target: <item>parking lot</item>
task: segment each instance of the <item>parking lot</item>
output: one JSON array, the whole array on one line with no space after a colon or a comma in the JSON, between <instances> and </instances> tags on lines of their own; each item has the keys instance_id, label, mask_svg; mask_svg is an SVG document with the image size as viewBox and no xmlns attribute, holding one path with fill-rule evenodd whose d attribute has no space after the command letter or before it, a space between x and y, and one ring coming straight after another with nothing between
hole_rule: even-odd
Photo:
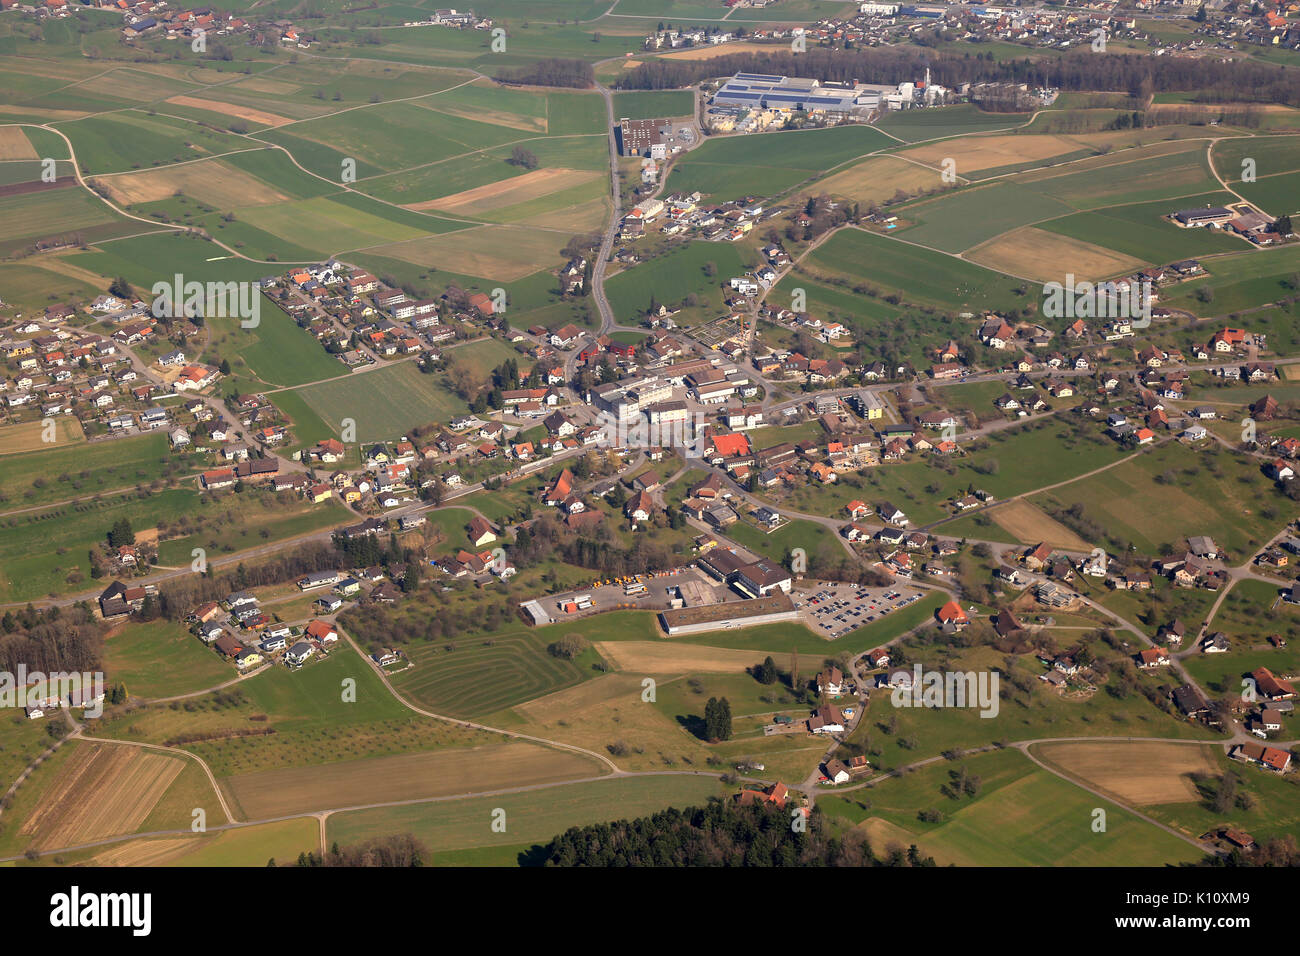
<instances>
[{"instance_id":1,"label":"parking lot","mask_svg":"<svg viewBox=\"0 0 1300 956\"><path fill-rule=\"evenodd\" d=\"M807 588L797 592L793 596L804 620L813 631L831 639L837 638L851 631L880 619L893 611L913 603L921 598L922 592L915 589L903 587L871 588L836 582L824 582L814 590Z\"/></svg>"}]
</instances>

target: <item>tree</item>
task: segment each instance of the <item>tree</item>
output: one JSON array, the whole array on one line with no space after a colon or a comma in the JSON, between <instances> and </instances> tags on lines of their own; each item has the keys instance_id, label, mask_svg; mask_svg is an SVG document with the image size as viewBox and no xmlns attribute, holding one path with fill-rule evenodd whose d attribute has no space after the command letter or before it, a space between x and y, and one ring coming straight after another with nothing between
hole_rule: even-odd
<instances>
[{"instance_id":1,"label":"tree","mask_svg":"<svg viewBox=\"0 0 1300 956\"><path fill-rule=\"evenodd\" d=\"M705 738L711 741L724 741L730 739L732 732L732 722L730 706L727 698L711 698L706 702L705 713Z\"/></svg>"},{"instance_id":2,"label":"tree","mask_svg":"<svg viewBox=\"0 0 1300 956\"><path fill-rule=\"evenodd\" d=\"M133 299L134 293L131 284L123 277L120 276L115 278L109 288L109 293L120 299L129 300Z\"/></svg>"},{"instance_id":3,"label":"tree","mask_svg":"<svg viewBox=\"0 0 1300 956\"><path fill-rule=\"evenodd\" d=\"M760 684L769 685L774 684L778 676L777 668L773 658L769 655L757 669L756 676Z\"/></svg>"},{"instance_id":4,"label":"tree","mask_svg":"<svg viewBox=\"0 0 1300 956\"><path fill-rule=\"evenodd\" d=\"M538 168L540 163L536 155L529 150L521 146L516 146L512 151L511 157L507 162L511 164L529 170L534 170Z\"/></svg>"},{"instance_id":5,"label":"tree","mask_svg":"<svg viewBox=\"0 0 1300 956\"><path fill-rule=\"evenodd\" d=\"M114 548L118 548L135 544L135 536L129 520L124 516L114 523L108 534L108 544Z\"/></svg>"},{"instance_id":6,"label":"tree","mask_svg":"<svg viewBox=\"0 0 1300 956\"><path fill-rule=\"evenodd\" d=\"M1274 224L1274 229L1277 234L1284 237L1290 235L1292 231L1292 218L1288 213L1277 217Z\"/></svg>"}]
</instances>

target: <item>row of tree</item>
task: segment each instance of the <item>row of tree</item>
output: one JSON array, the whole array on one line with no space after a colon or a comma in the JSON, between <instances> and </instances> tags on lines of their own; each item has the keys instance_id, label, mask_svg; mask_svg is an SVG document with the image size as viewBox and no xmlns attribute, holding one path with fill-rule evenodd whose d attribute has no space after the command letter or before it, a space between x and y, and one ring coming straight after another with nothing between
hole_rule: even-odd
<instances>
[{"instance_id":1,"label":"row of tree","mask_svg":"<svg viewBox=\"0 0 1300 956\"><path fill-rule=\"evenodd\" d=\"M1245 58L1226 60L1203 58L1152 57L1144 54L1111 54L1099 56L1085 50L1057 57L1036 57L999 61L974 56L906 47L881 47L839 51L813 49L797 54L782 45L768 50L749 50L705 60L653 59L619 77L616 85L623 89L676 89L710 78L740 72L767 73L835 81L889 84L923 76L928 65L935 83L954 89L964 83L1007 83L1074 91L1126 91L1143 103L1152 92L1193 90L1217 102L1271 102L1300 106L1300 71Z\"/></svg>"}]
</instances>

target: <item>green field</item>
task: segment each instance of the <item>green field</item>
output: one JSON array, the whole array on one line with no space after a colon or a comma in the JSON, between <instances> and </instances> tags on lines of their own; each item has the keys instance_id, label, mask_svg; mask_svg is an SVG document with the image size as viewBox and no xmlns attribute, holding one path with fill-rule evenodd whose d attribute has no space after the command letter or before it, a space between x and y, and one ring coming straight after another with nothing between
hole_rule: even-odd
<instances>
[{"instance_id":1,"label":"green field","mask_svg":"<svg viewBox=\"0 0 1300 956\"><path fill-rule=\"evenodd\" d=\"M5 456L0 484L0 500L7 508L30 507L75 498L87 499L99 494L136 485L145 485L168 475L177 474L192 469L170 456L166 434L159 432L91 443L78 442L71 445Z\"/></svg>"},{"instance_id":2,"label":"green field","mask_svg":"<svg viewBox=\"0 0 1300 956\"><path fill-rule=\"evenodd\" d=\"M325 351L320 343L271 300L263 296L260 302L259 324L254 328L244 328L238 319L209 319L216 354L230 361L235 375L251 374L270 386L293 386L340 377L348 373L347 367Z\"/></svg>"},{"instance_id":3,"label":"green field","mask_svg":"<svg viewBox=\"0 0 1300 956\"><path fill-rule=\"evenodd\" d=\"M805 260L813 267L853 281L865 280L884 289L898 291L907 301L952 309L985 309L1011 311L1023 307L1026 298L1014 294L1022 281L941 253L857 229L845 229L829 239Z\"/></svg>"},{"instance_id":4,"label":"green field","mask_svg":"<svg viewBox=\"0 0 1300 956\"><path fill-rule=\"evenodd\" d=\"M674 164L665 187L668 192L701 192L716 200L738 199L750 195L762 198L780 193L821 172L888 145L892 140L871 127L852 125L820 130L800 130L710 138Z\"/></svg>"},{"instance_id":5,"label":"green field","mask_svg":"<svg viewBox=\"0 0 1300 956\"><path fill-rule=\"evenodd\" d=\"M1146 554L1158 554L1162 544L1175 544L1187 535L1210 535L1228 553L1230 565L1241 562L1255 548L1282 527L1290 511L1252 461L1225 453L1200 453L1174 442L1153 449L1087 480L1075 482L1029 499L1043 510L1079 506L1088 519L1101 525L1114 542L1129 542Z\"/></svg>"},{"instance_id":6,"label":"green field","mask_svg":"<svg viewBox=\"0 0 1300 956\"><path fill-rule=\"evenodd\" d=\"M856 795L822 797L817 804L826 814L853 824L876 818L893 825L884 832L900 842L904 834L941 865L1028 866L1154 866L1197 861L1204 855L1193 846L1152 826L1129 812L1035 766L1021 754L1005 751L966 758L963 762L980 781L978 796L953 799L940 792L954 766L945 762L875 786L862 795L871 802L865 810ZM933 808L943 815L940 821L926 824L917 819L918 808ZM1105 832L1093 831L1094 809L1100 806L1107 812ZM886 847L872 846L881 856Z\"/></svg>"},{"instance_id":7,"label":"green field","mask_svg":"<svg viewBox=\"0 0 1300 956\"><path fill-rule=\"evenodd\" d=\"M590 660L566 661L546 652L547 645L565 633L565 624L529 630L520 624L492 633L489 639L466 638L436 646L428 644L406 648L414 667L393 677L394 687L436 712L463 718L486 714L571 686L596 675L589 665L599 657L589 650Z\"/></svg>"},{"instance_id":8,"label":"green field","mask_svg":"<svg viewBox=\"0 0 1300 956\"><path fill-rule=\"evenodd\" d=\"M345 845L388 834L410 833L434 850L430 864L468 862L468 866L490 861L498 865L516 865L516 856L533 844L542 844L570 827L633 817L669 807L694 806L724 794L724 789L713 776L648 775L634 778L606 780L541 788L528 793L432 802L405 807L337 813L329 818L327 839ZM497 859L457 856L446 859L442 856L460 850L499 848L503 851ZM491 825L493 812L505 810L505 832L493 832Z\"/></svg>"},{"instance_id":9,"label":"green field","mask_svg":"<svg viewBox=\"0 0 1300 956\"><path fill-rule=\"evenodd\" d=\"M190 693L231 680L235 674L192 634L175 622L158 620L146 624L130 623L104 643L105 678L112 683L123 682L131 696L150 698Z\"/></svg>"},{"instance_id":10,"label":"green field","mask_svg":"<svg viewBox=\"0 0 1300 956\"><path fill-rule=\"evenodd\" d=\"M295 394L338 434L343 418L355 420L357 441L361 443L393 439L415 426L448 419L469 409L467 405L439 383L438 376L422 374L413 362L405 361L350 376L344 379L299 388Z\"/></svg>"},{"instance_id":11,"label":"green field","mask_svg":"<svg viewBox=\"0 0 1300 956\"><path fill-rule=\"evenodd\" d=\"M645 119L669 118L693 115L694 109L694 97L690 90L672 91L622 92L614 94L614 118Z\"/></svg>"},{"instance_id":12,"label":"green field","mask_svg":"<svg viewBox=\"0 0 1300 956\"><path fill-rule=\"evenodd\" d=\"M987 113L972 105L960 105L951 107L898 111L887 114L878 124L880 129L909 143L958 135L1015 128L1022 125L1029 118L1029 114L1000 113Z\"/></svg>"},{"instance_id":13,"label":"green field","mask_svg":"<svg viewBox=\"0 0 1300 956\"><path fill-rule=\"evenodd\" d=\"M643 263L637 264L611 277L606 284L606 292L610 303L623 323L628 323L639 313L643 313L649 308L652 298L663 304L679 307L687 296L695 295L701 300L699 311L701 316L721 307L722 284L746 271L746 262L740 250L731 244L694 241ZM714 274L708 275L710 263Z\"/></svg>"}]
</instances>

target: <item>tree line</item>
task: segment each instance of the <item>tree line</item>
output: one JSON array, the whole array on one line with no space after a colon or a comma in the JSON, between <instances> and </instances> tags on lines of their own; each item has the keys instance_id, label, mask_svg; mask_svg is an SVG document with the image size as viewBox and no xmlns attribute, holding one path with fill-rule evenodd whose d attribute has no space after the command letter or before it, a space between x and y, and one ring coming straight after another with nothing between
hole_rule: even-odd
<instances>
[{"instance_id":1,"label":"tree line","mask_svg":"<svg viewBox=\"0 0 1300 956\"><path fill-rule=\"evenodd\" d=\"M758 804L747 807L718 801L702 808L670 809L646 817L572 828L552 840L536 855L548 866L646 866L669 867L705 866L758 867L827 866L934 866L934 860L920 856L914 845L907 853L897 849L881 859L874 854L864 833L850 828L839 834L818 809L814 809L803 829L792 827L791 810Z\"/></svg>"},{"instance_id":2,"label":"tree line","mask_svg":"<svg viewBox=\"0 0 1300 956\"><path fill-rule=\"evenodd\" d=\"M1300 70L1242 58L1233 61L1204 58L1153 57L1141 54L1096 55L1086 50L1059 57L1024 58L999 62L974 56L897 47L844 50L816 49L797 54L787 49L739 52L707 60L651 59L620 77L615 85L622 89L672 89L685 87L713 77L741 72L768 73L833 81L890 84L923 76L928 65L934 82L954 89L964 83L1008 83L1073 91L1126 92L1144 102L1151 92L1195 90L1202 98L1228 102L1266 102L1300 106Z\"/></svg>"},{"instance_id":3,"label":"tree line","mask_svg":"<svg viewBox=\"0 0 1300 956\"><path fill-rule=\"evenodd\" d=\"M505 84L542 86L587 89L594 85L595 79L592 64L584 60L561 58L547 58L524 66L498 69L494 79Z\"/></svg>"}]
</instances>

